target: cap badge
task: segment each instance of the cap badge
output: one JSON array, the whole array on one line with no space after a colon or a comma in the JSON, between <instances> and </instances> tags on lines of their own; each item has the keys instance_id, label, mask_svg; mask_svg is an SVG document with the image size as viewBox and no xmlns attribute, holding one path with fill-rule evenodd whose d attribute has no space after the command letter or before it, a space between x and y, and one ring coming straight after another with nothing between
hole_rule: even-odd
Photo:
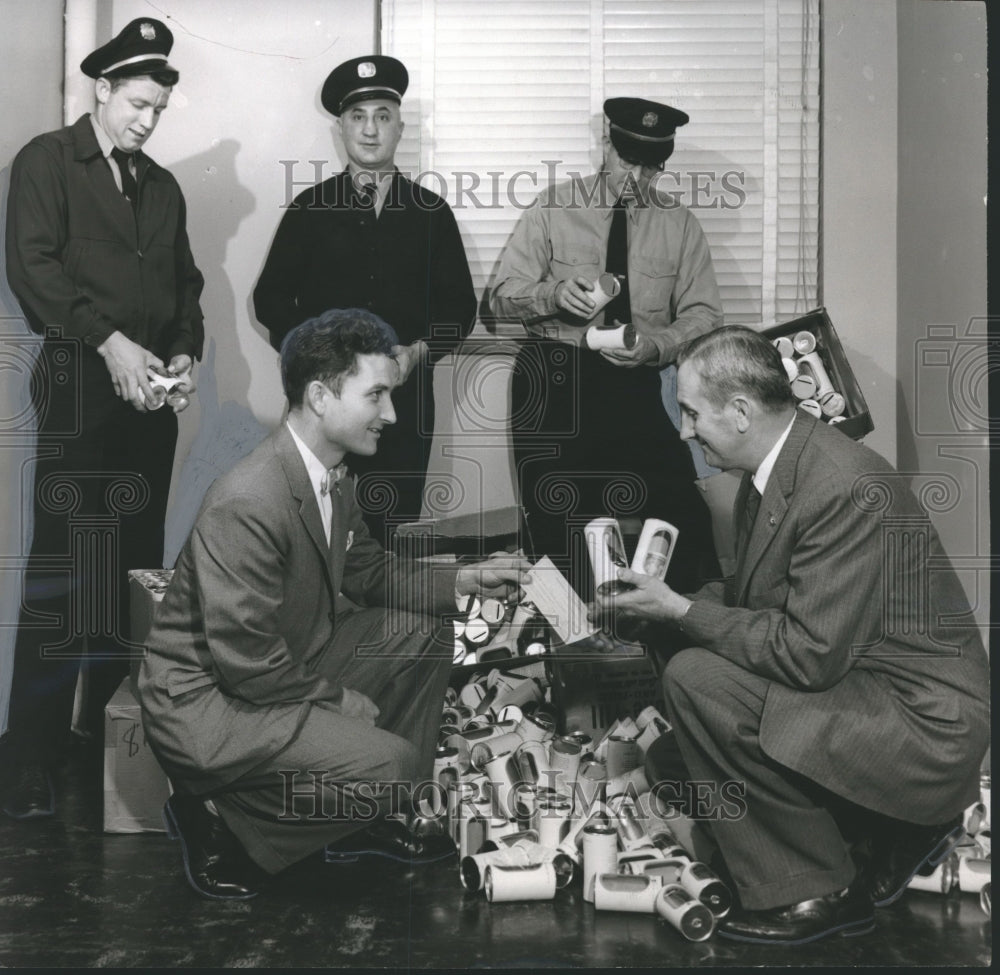
<instances>
[{"instance_id":1,"label":"cap badge","mask_svg":"<svg viewBox=\"0 0 1000 975\"><path fill-rule=\"evenodd\" d=\"M357 70L358 76L361 78L370 78L374 76L376 72L375 65L371 62L366 61L359 64Z\"/></svg>"},{"instance_id":2,"label":"cap badge","mask_svg":"<svg viewBox=\"0 0 1000 975\"><path fill-rule=\"evenodd\" d=\"M658 115L654 112L651 111L644 114L642 118L642 125L647 128L653 128L658 124L659 120Z\"/></svg>"},{"instance_id":3,"label":"cap badge","mask_svg":"<svg viewBox=\"0 0 1000 975\"><path fill-rule=\"evenodd\" d=\"M152 41L156 39L156 31L154 26L147 22L143 22L140 26L140 33L143 40L148 41Z\"/></svg>"}]
</instances>

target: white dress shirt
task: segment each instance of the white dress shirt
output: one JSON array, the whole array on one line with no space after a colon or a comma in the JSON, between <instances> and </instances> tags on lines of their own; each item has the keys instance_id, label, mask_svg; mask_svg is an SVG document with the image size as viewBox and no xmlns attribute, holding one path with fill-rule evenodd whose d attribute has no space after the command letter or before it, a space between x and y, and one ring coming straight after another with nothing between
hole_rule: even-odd
<instances>
[{"instance_id":1,"label":"white dress shirt","mask_svg":"<svg viewBox=\"0 0 1000 975\"><path fill-rule=\"evenodd\" d=\"M788 437L795 420L795 414L792 419L774 445L759 466L752 478L752 482L762 496L780 451Z\"/></svg>"},{"instance_id":2,"label":"white dress shirt","mask_svg":"<svg viewBox=\"0 0 1000 975\"><path fill-rule=\"evenodd\" d=\"M323 493L322 486L327 470L313 452L297 434L290 424L286 420L286 425L305 464L319 509L328 545L331 539L332 523L332 500L328 493Z\"/></svg>"}]
</instances>

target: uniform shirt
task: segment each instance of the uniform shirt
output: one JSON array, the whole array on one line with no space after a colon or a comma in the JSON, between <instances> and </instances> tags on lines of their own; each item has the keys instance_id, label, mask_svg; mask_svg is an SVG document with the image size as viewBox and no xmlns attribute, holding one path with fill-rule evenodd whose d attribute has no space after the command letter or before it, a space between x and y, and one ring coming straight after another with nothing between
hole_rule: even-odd
<instances>
[{"instance_id":1,"label":"uniform shirt","mask_svg":"<svg viewBox=\"0 0 1000 975\"><path fill-rule=\"evenodd\" d=\"M97 121L95 117L91 116L91 122L101 153L107 162L119 192L123 192L121 171L111 155L115 145ZM128 164L132 176L136 178L137 172L134 154L128 153Z\"/></svg>"},{"instance_id":2,"label":"uniform shirt","mask_svg":"<svg viewBox=\"0 0 1000 975\"><path fill-rule=\"evenodd\" d=\"M495 314L529 321L547 318L545 334L574 345L582 345L585 328L555 316L566 314L556 307L555 294L559 282L582 275L593 283L605 269L614 200L609 198L599 173L560 183L543 193L521 217L505 249L491 290L490 305ZM674 361L679 345L722 324L723 312L708 245L701 227L689 211L666 193L652 191L646 185L639 198L628 205L628 275L632 321L638 332L650 336L657 348L660 367ZM589 324L603 324L605 314L601 311Z\"/></svg>"}]
</instances>

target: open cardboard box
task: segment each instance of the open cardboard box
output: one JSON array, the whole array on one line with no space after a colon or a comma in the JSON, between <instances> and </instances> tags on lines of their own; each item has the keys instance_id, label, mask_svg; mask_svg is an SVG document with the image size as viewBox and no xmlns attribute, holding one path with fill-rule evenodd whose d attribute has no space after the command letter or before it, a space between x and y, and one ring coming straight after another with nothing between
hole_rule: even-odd
<instances>
[{"instance_id":1,"label":"open cardboard box","mask_svg":"<svg viewBox=\"0 0 1000 975\"><path fill-rule=\"evenodd\" d=\"M802 317L764 329L760 332L771 340L781 337L793 338L800 331L810 331L816 336L816 349L835 389L845 398L846 404L843 421L838 425L843 432L854 439L859 440L872 431L874 427L868 407L858 382L849 363L838 335L825 309L821 307Z\"/></svg>"}]
</instances>

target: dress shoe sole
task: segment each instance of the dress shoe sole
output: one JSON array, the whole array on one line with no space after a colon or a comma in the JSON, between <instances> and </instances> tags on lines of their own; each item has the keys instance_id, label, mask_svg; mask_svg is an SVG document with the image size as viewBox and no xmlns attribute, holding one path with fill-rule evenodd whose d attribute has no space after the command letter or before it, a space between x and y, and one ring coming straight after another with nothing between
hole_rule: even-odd
<instances>
[{"instance_id":1,"label":"dress shoe sole","mask_svg":"<svg viewBox=\"0 0 1000 975\"><path fill-rule=\"evenodd\" d=\"M357 862L361 857L375 856L401 863L414 866L426 864L446 859L456 855L454 850L446 852L433 856L424 856L404 857L376 849L363 849L341 852L325 849L324 854L325 862L339 865Z\"/></svg>"},{"instance_id":2,"label":"dress shoe sole","mask_svg":"<svg viewBox=\"0 0 1000 975\"><path fill-rule=\"evenodd\" d=\"M212 899L223 900L249 900L259 895L257 891L241 895L221 895L210 893L196 883L192 875L190 868L187 843L171 809L168 801L164 806L162 812L162 818L170 839L180 841L186 878L193 889L202 896Z\"/></svg>"},{"instance_id":3,"label":"dress shoe sole","mask_svg":"<svg viewBox=\"0 0 1000 975\"><path fill-rule=\"evenodd\" d=\"M33 807L26 811L19 812L15 812L6 806L3 807L3 811L9 818L20 821L32 819L49 817L54 815L54 805L45 808Z\"/></svg>"},{"instance_id":4,"label":"dress shoe sole","mask_svg":"<svg viewBox=\"0 0 1000 975\"><path fill-rule=\"evenodd\" d=\"M795 946L810 943L834 935L842 937L850 937L859 936L871 933L875 928L874 915L872 917L839 925L801 938L790 938L786 939L747 935L718 930L719 936L728 940L750 943Z\"/></svg>"},{"instance_id":5,"label":"dress shoe sole","mask_svg":"<svg viewBox=\"0 0 1000 975\"><path fill-rule=\"evenodd\" d=\"M919 862L897 890L887 897L874 901L874 906L880 908L888 906L896 902L906 891L911 880L923 869L927 867L934 868L948 856L964 832L964 825L960 824L954 828L936 844L934 848Z\"/></svg>"},{"instance_id":6,"label":"dress shoe sole","mask_svg":"<svg viewBox=\"0 0 1000 975\"><path fill-rule=\"evenodd\" d=\"M54 792L50 778L46 775L49 797L49 801L47 806L32 805L26 809L20 811L16 811L11 808L5 803L2 807L3 812L12 819L20 821L37 818L49 817L54 815L55 809Z\"/></svg>"}]
</instances>

